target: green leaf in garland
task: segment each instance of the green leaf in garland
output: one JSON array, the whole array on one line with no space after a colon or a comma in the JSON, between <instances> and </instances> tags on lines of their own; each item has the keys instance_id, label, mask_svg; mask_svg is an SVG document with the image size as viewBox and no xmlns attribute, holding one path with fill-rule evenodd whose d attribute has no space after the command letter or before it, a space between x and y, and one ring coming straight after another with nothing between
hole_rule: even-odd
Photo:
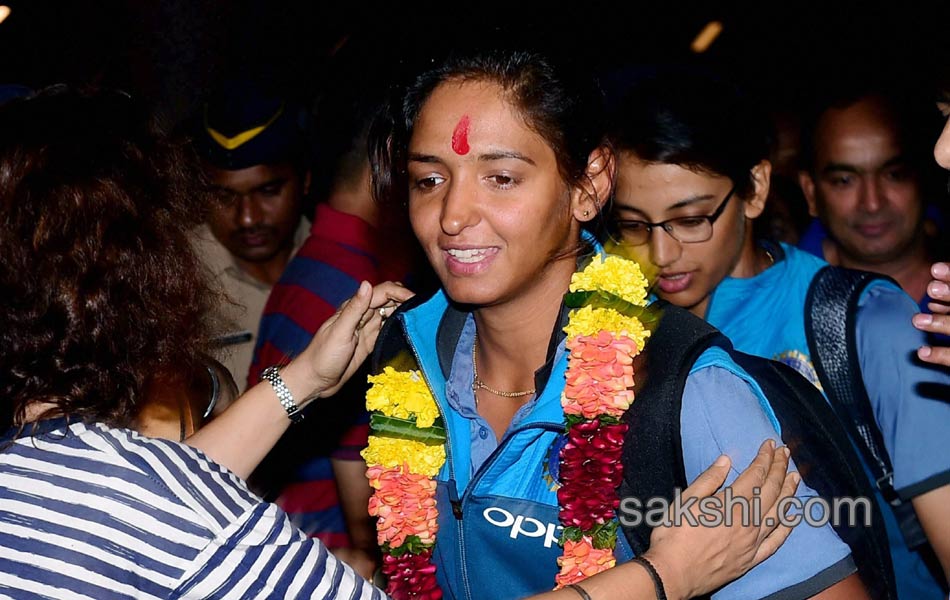
<instances>
[{"instance_id":1,"label":"green leaf in garland","mask_svg":"<svg viewBox=\"0 0 950 600\"><path fill-rule=\"evenodd\" d=\"M569 431L573 427L579 424L591 421L582 415L567 414L565 417L565 431ZM595 417L601 425L613 425L622 422L619 418L604 414L600 414Z\"/></svg>"},{"instance_id":2,"label":"green leaf in garland","mask_svg":"<svg viewBox=\"0 0 950 600\"><path fill-rule=\"evenodd\" d=\"M432 545L423 544L418 536L412 535L406 537L405 542L400 546L393 548L386 542L381 548L383 553L392 555L397 558L409 553L414 554L420 554L424 551L432 547Z\"/></svg>"},{"instance_id":3,"label":"green leaf in garland","mask_svg":"<svg viewBox=\"0 0 950 600\"><path fill-rule=\"evenodd\" d=\"M613 549L616 545L618 522L615 518L605 523L597 525L590 534L592 539L592 544L594 548L601 549Z\"/></svg>"},{"instance_id":4,"label":"green leaf in garland","mask_svg":"<svg viewBox=\"0 0 950 600\"><path fill-rule=\"evenodd\" d=\"M443 445L446 440L446 432L444 428L436 425L426 428L417 428L415 420L387 416L379 413L372 413L370 417L370 424L373 434L392 438L417 441L427 445Z\"/></svg>"},{"instance_id":5,"label":"green leaf in garland","mask_svg":"<svg viewBox=\"0 0 950 600\"><path fill-rule=\"evenodd\" d=\"M582 530L575 526L563 527L559 542L559 544L563 546L566 541L571 541L575 542L580 541L583 536Z\"/></svg>"},{"instance_id":6,"label":"green leaf in garland","mask_svg":"<svg viewBox=\"0 0 950 600\"><path fill-rule=\"evenodd\" d=\"M579 308L590 305L596 308L613 309L628 317L636 317L649 329L654 329L660 318L660 314L657 310L632 304L613 294L605 291L599 290L589 291L583 290L565 294L564 301L569 308Z\"/></svg>"},{"instance_id":7,"label":"green leaf in garland","mask_svg":"<svg viewBox=\"0 0 950 600\"><path fill-rule=\"evenodd\" d=\"M581 415L567 414L565 416L565 429L568 430L576 425L587 421L587 419Z\"/></svg>"}]
</instances>

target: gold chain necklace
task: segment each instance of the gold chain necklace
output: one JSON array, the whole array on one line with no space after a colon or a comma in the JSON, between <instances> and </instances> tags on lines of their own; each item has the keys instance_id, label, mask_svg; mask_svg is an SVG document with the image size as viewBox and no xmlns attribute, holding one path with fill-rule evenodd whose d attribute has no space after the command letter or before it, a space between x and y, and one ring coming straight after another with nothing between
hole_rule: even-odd
<instances>
[{"instance_id":1,"label":"gold chain necklace","mask_svg":"<svg viewBox=\"0 0 950 600\"><path fill-rule=\"evenodd\" d=\"M477 368L477 332L475 333L473 345L473 376L472 391L476 394L480 388L498 396L508 398L517 398L535 394L536 388L524 391L512 392L501 391L490 387L479 378ZM476 405L477 403L477 395L476 397Z\"/></svg>"}]
</instances>

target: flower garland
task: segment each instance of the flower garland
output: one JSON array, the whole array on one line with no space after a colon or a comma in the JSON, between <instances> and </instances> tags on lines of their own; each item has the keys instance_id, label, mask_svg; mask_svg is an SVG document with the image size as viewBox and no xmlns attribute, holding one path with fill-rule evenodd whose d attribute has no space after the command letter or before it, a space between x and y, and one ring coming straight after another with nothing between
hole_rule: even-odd
<instances>
[{"instance_id":1,"label":"flower garland","mask_svg":"<svg viewBox=\"0 0 950 600\"><path fill-rule=\"evenodd\" d=\"M567 441L560 454L558 498L564 551L558 561L560 572L555 579L557 588L577 582L614 566L618 523L616 517L619 501L616 491L622 477L621 453L627 426L619 420L634 400L634 359L643 347L649 334L638 317L646 303L648 284L637 263L615 256L597 255L587 267L574 275L565 302L573 310L565 329L569 354L565 388L562 395Z\"/></svg>"},{"instance_id":2,"label":"flower garland","mask_svg":"<svg viewBox=\"0 0 950 600\"><path fill-rule=\"evenodd\" d=\"M623 472L620 457L626 426L618 420L633 401L633 362L649 334L638 316L647 302L647 282L637 263L618 257L597 255L585 269L573 275L565 303L573 309L567 327L568 367L562 401L568 440L560 454L558 497L564 552L558 563L561 570L554 580L558 588L581 580L615 565L617 490ZM381 374L371 377L366 406L371 413L369 445L361 454L368 464L367 476L374 491L369 504L369 514L377 518L377 538L384 554L382 571L388 578L387 593L395 599L441 600L431 557L438 529L434 478L445 461L446 432L440 422L437 405L419 370L399 371L387 366Z\"/></svg>"},{"instance_id":3,"label":"flower garland","mask_svg":"<svg viewBox=\"0 0 950 600\"><path fill-rule=\"evenodd\" d=\"M384 554L382 571L388 579L387 593L395 600L413 599L438 600L443 596L437 584L431 558L438 528L434 478L445 461L445 429L438 423L439 409L419 371L401 372L387 366L381 374L368 377L372 386L367 393L367 409L372 411L370 424L372 432L367 447L361 454L368 464L367 476L374 491L369 503L369 514L377 518L377 540Z\"/></svg>"}]
</instances>

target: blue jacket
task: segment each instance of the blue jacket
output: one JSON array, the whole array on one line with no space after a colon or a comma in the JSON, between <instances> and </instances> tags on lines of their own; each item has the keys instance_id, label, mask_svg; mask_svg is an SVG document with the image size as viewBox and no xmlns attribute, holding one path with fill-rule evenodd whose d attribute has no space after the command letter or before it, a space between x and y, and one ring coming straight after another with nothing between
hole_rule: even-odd
<instances>
[{"instance_id":1,"label":"blue jacket","mask_svg":"<svg viewBox=\"0 0 950 600\"><path fill-rule=\"evenodd\" d=\"M451 310L444 294L440 291L425 303L399 315L406 340L439 406L448 433L447 460L438 476L439 529L434 557L440 584L447 598L514 598L552 588L557 569L555 561L562 551L557 542L560 532L556 490L545 470L549 457L557 455L553 446L564 429L560 398L563 385L553 383L542 390L531 413L505 436L494 453L475 473L471 474L469 423L452 408L445 397L446 373L438 351L452 353L457 336L445 328L454 320L444 318ZM551 370L551 382L563 382L568 359L563 351Z\"/></svg>"}]
</instances>

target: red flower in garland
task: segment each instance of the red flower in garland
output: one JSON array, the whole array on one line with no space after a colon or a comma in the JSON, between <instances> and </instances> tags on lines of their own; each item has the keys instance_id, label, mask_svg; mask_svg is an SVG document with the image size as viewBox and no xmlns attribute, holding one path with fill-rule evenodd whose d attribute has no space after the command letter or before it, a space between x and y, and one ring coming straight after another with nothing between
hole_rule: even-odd
<instances>
[{"instance_id":1,"label":"red flower in garland","mask_svg":"<svg viewBox=\"0 0 950 600\"><path fill-rule=\"evenodd\" d=\"M567 527L577 527L583 531L589 530L614 518L615 512L619 505L616 489L622 479L622 466L621 459L623 439L628 427L625 423L602 424L598 421L585 421L572 426L568 433L569 439L561 453L560 478L563 484L558 491L561 523Z\"/></svg>"},{"instance_id":2,"label":"red flower in garland","mask_svg":"<svg viewBox=\"0 0 950 600\"><path fill-rule=\"evenodd\" d=\"M435 573L436 568L431 561L432 549L428 548L419 554L407 553L397 556L390 554L384 554L383 559L382 572L388 579L387 593L395 600L441 600L443 595L436 582Z\"/></svg>"}]
</instances>

